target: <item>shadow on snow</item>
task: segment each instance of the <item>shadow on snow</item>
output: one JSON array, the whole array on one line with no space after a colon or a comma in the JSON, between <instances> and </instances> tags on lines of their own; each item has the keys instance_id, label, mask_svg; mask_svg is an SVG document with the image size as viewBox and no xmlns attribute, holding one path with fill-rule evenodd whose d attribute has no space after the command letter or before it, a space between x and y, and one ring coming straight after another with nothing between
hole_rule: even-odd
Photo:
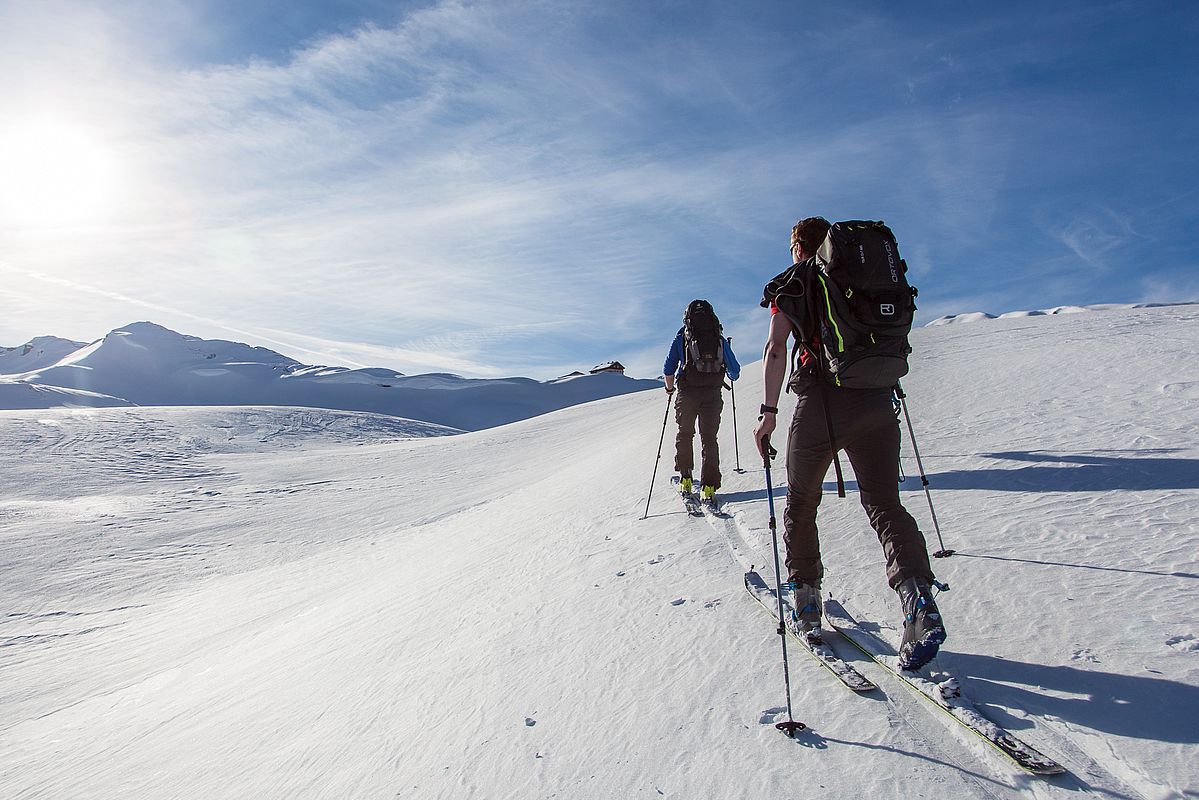
<instances>
[{"instance_id":1,"label":"shadow on snow","mask_svg":"<svg viewBox=\"0 0 1199 800\"><path fill-rule=\"evenodd\" d=\"M1199 715L1199 687L1151 676L1132 676L1066 666L1053 666L1015 661L991 656L953 652L945 654L947 665L960 674L968 675L971 684L987 684L969 690L977 705L984 706L997 722L1012 730L1030 727L1030 722L1013 717L994 703L1023 708L1034 714L1054 717L1099 731L1127 737L1170 743L1199 744L1199 727L1193 722Z\"/></svg>"},{"instance_id":2,"label":"shadow on snow","mask_svg":"<svg viewBox=\"0 0 1199 800\"><path fill-rule=\"evenodd\" d=\"M1129 456L1055 453L1049 451L1016 451L981 454L988 458L1021 462L1036 462L1035 466L952 471L928 475L931 489L975 489L1001 491L1058 492L1087 492L1121 490L1170 490L1199 488L1199 459L1156 455L1145 458L1144 453L1164 454L1177 451L1165 449L1158 450L1096 451L1100 453L1135 453ZM920 490L919 479L902 488Z\"/></svg>"}]
</instances>

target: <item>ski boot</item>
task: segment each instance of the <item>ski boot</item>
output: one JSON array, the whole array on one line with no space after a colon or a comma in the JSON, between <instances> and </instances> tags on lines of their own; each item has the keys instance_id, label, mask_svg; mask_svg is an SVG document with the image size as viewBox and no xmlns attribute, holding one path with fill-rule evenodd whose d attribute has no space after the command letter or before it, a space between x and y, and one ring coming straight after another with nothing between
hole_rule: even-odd
<instances>
[{"instance_id":1,"label":"ski boot","mask_svg":"<svg viewBox=\"0 0 1199 800\"><path fill-rule=\"evenodd\" d=\"M693 490L693 479L689 476L684 476L679 478L678 483L680 495L691 495Z\"/></svg>"},{"instance_id":2,"label":"ski boot","mask_svg":"<svg viewBox=\"0 0 1199 800\"><path fill-rule=\"evenodd\" d=\"M899 652L898 665L903 670L918 670L934 658L947 635L942 618L932 593L932 582L922 576L903 581L897 588L905 618L902 641Z\"/></svg>"},{"instance_id":3,"label":"ski boot","mask_svg":"<svg viewBox=\"0 0 1199 800\"><path fill-rule=\"evenodd\" d=\"M707 505L713 508L716 507L715 495L716 489L713 485L703 485L701 489L701 500Z\"/></svg>"},{"instance_id":4,"label":"ski boot","mask_svg":"<svg viewBox=\"0 0 1199 800\"><path fill-rule=\"evenodd\" d=\"M796 632L811 644L822 644L821 615L821 601L819 589L808 584L792 580L788 585L793 588L793 626Z\"/></svg>"}]
</instances>

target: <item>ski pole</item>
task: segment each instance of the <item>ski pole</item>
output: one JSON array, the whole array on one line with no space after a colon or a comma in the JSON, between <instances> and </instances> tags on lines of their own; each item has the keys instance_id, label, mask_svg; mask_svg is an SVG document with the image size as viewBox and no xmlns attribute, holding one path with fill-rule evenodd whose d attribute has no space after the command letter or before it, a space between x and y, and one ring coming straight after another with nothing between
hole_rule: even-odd
<instances>
[{"instance_id":1,"label":"ski pole","mask_svg":"<svg viewBox=\"0 0 1199 800\"><path fill-rule=\"evenodd\" d=\"M894 414L898 424L901 414L901 404L899 398L893 392L892 401ZM902 457L901 453L898 458L898 483L904 483L907 478L904 470ZM901 445L902 443L902 432L901 434Z\"/></svg>"},{"instance_id":2,"label":"ski pole","mask_svg":"<svg viewBox=\"0 0 1199 800\"><path fill-rule=\"evenodd\" d=\"M673 392L668 392L666 408L662 425L662 430L650 486L649 494L647 497L646 509L641 520L647 519L650 502L652 497L652 491L656 476L657 469L660 461L661 451L664 440L664 436L669 415L672 396Z\"/></svg>"},{"instance_id":3,"label":"ski pole","mask_svg":"<svg viewBox=\"0 0 1199 800\"><path fill-rule=\"evenodd\" d=\"M730 379L728 386L731 393L733 418L735 452L736 462L735 472L742 475L745 471L740 467L739 454L739 437L737 433L737 419L735 397L735 383ZM727 340L731 349L731 336Z\"/></svg>"},{"instance_id":4,"label":"ski pole","mask_svg":"<svg viewBox=\"0 0 1199 800\"><path fill-rule=\"evenodd\" d=\"M931 499L930 486L923 467L906 402L906 395L898 381L893 390L900 403L905 418L923 487L930 510L934 527L941 549L932 554L934 558L946 558L953 555L956 551L945 548L934 507Z\"/></svg>"},{"instance_id":5,"label":"ski pole","mask_svg":"<svg viewBox=\"0 0 1199 800\"><path fill-rule=\"evenodd\" d=\"M788 720L775 724L777 728L791 738L807 727L804 723L797 721L793 717L786 634L782 596L781 572L778 551L778 539L770 465L771 458L778 453L770 445L768 437L762 437L763 464L765 469L769 514L769 527L772 538L776 584L776 596L778 603L778 633L780 637L784 670Z\"/></svg>"}]
</instances>

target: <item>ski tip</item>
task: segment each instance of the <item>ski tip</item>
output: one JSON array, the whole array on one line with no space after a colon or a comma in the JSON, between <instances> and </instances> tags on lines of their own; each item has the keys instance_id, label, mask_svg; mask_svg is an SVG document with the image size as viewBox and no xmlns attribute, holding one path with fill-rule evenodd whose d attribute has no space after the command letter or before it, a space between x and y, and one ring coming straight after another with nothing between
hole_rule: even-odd
<instances>
[{"instance_id":1,"label":"ski tip","mask_svg":"<svg viewBox=\"0 0 1199 800\"><path fill-rule=\"evenodd\" d=\"M1033 767L1027 768L1029 772L1036 775L1043 776L1051 776L1067 774L1068 770L1063 766L1056 763L1050 764L1040 764Z\"/></svg>"}]
</instances>

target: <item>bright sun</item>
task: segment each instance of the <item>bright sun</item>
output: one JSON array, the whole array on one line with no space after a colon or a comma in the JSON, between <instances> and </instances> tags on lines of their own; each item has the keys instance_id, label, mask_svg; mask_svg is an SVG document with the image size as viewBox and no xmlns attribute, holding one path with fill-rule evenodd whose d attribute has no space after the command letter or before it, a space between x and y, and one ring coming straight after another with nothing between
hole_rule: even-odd
<instances>
[{"instance_id":1,"label":"bright sun","mask_svg":"<svg viewBox=\"0 0 1199 800\"><path fill-rule=\"evenodd\" d=\"M56 118L26 118L19 121L0 123L0 221L1 227L52 228L101 222L114 207L123 183L118 158L102 139L84 127Z\"/></svg>"}]
</instances>

